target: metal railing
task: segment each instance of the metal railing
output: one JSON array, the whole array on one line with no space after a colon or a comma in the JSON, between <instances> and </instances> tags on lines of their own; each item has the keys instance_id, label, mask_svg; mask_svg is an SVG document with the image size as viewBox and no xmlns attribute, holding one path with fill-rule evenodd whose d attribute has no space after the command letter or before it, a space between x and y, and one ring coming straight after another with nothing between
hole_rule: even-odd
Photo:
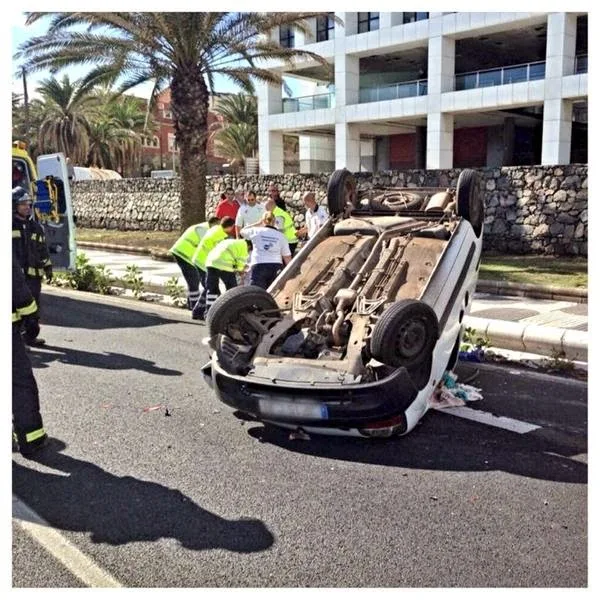
<instances>
[{"instance_id":1,"label":"metal railing","mask_svg":"<svg viewBox=\"0 0 600 600\"><path fill-rule=\"evenodd\" d=\"M427 95L427 79L410 81L359 89L359 103L373 102L420 96Z\"/></svg>"},{"instance_id":2,"label":"metal railing","mask_svg":"<svg viewBox=\"0 0 600 600\"><path fill-rule=\"evenodd\" d=\"M334 93L326 93L317 95L292 98L284 98L282 102L282 107L283 113L289 113L302 111L332 108L335 102L335 97Z\"/></svg>"},{"instance_id":3,"label":"metal railing","mask_svg":"<svg viewBox=\"0 0 600 600\"><path fill-rule=\"evenodd\" d=\"M545 60L529 63L458 74L455 77L455 91L503 85L513 83L543 79L545 76Z\"/></svg>"},{"instance_id":4,"label":"metal railing","mask_svg":"<svg viewBox=\"0 0 600 600\"><path fill-rule=\"evenodd\" d=\"M575 56L575 74L588 73L588 57L587 53L582 55Z\"/></svg>"}]
</instances>

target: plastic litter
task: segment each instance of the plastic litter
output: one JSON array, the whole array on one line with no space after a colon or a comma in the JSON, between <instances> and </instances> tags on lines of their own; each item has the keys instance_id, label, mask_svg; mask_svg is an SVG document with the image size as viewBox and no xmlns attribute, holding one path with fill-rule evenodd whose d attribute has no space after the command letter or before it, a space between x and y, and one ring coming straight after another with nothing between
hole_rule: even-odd
<instances>
[{"instance_id":1,"label":"plastic litter","mask_svg":"<svg viewBox=\"0 0 600 600\"><path fill-rule=\"evenodd\" d=\"M474 348L474 349L463 351L459 351L459 358L461 361L472 362L485 362L485 351L480 348Z\"/></svg>"},{"instance_id":2,"label":"plastic litter","mask_svg":"<svg viewBox=\"0 0 600 600\"><path fill-rule=\"evenodd\" d=\"M431 408L444 408L458 406L463 406L468 402L476 401L482 399L481 389L466 384L462 384L457 381L457 375L451 371L446 371L437 387L428 401Z\"/></svg>"},{"instance_id":3,"label":"plastic litter","mask_svg":"<svg viewBox=\"0 0 600 600\"><path fill-rule=\"evenodd\" d=\"M303 430L301 429L296 430L298 431L294 431L289 434L289 439L292 440L311 440L310 435Z\"/></svg>"}]
</instances>

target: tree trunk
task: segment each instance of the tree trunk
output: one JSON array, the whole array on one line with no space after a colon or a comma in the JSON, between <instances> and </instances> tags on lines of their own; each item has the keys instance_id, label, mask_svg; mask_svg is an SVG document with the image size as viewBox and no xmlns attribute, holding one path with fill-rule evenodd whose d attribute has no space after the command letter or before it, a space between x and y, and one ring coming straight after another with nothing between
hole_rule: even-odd
<instances>
[{"instance_id":1,"label":"tree trunk","mask_svg":"<svg viewBox=\"0 0 600 600\"><path fill-rule=\"evenodd\" d=\"M209 93L202 74L194 64L177 67L171 83L171 110L173 115L176 140L180 150L181 197L180 214L180 227L182 231L194 224L204 221L206 216L206 193L208 120Z\"/></svg>"}]
</instances>

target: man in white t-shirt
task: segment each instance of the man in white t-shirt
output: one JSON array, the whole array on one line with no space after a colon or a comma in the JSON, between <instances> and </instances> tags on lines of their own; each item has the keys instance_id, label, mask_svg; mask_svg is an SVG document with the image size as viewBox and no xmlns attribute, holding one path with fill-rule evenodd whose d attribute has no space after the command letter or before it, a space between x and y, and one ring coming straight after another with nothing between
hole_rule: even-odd
<instances>
[{"instance_id":1,"label":"man in white t-shirt","mask_svg":"<svg viewBox=\"0 0 600 600\"><path fill-rule=\"evenodd\" d=\"M280 271L291 259L291 252L286 238L275 226L275 218L271 212L265 212L260 222L254 224L241 230L241 237L252 241L252 251L250 257L251 276L250 284L267 289Z\"/></svg>"},{"instance_id":2,"label":"man in white t-shirt","mask_svg":"<svg viewBox=\"0 0 600 600\"><path fill-rule=\"evenodd\" d=\"M314 192L306 192L303 197L304 204L307 209L305 215L305 223L303 227L298 230L298 235L305 236L309 239L313 237L324 223L325 223L329 216L325 207L317 204Z\"/></svg>"},{"instance_id":3,"label":"man in white t-shirt","mask_svg":"<svg viewBox=\"0 0 600 600\"><path fill-rule=\"evenodd\" d=\"M260 221L265 211L264 205L257 203L255 192L253 191L248 191L246 197L246 203L242 204L236 216L236 228L237 236L239 239L241 229L249 226L255 224Z\"/></svg>"}]
</instances>

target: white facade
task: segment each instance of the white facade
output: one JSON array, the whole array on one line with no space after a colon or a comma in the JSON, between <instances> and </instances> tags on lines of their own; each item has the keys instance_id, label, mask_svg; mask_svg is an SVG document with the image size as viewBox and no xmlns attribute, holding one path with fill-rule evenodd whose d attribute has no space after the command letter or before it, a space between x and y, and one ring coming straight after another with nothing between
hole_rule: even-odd
<instances>
[{"instance_id":1,"label":"white facade","mask_svg":"<svg viewBox=\"0 0 600 600\"><path fill-rule=\"evenodd\" d=\"M527 144L539 141L534 160L539 164L564 164L570 162L574 103L588 104L587 35L585 42L585 56L577 52L577 23L581 13L335 13L344 24L337 23L326 41L295 35L294 46L320 54L332 67L334 90L330 94L315 62L298 60L293 70L274 64L268 67L315 83L314 96L286 100L280 85L261 84L258 95L260 172L266 174L284 173L283 134L300 136L300 172L328 171L345 167L352 171L377 170L398 164L398 145L392 137L404 135L415 147L414 167L432 169L485 165L456 165L469 160L471 150L462 146L477 143L481 145L474 160L485 160L487 165L515 164L526 140ZM358 34L359 27L365 28L365 14L372 29ZM421 15L420 19L409 23L406 15ZM457 134L462 141L457 156ZM279 41L278 30L271 35Z\"/></svg>"}]
</instances>

